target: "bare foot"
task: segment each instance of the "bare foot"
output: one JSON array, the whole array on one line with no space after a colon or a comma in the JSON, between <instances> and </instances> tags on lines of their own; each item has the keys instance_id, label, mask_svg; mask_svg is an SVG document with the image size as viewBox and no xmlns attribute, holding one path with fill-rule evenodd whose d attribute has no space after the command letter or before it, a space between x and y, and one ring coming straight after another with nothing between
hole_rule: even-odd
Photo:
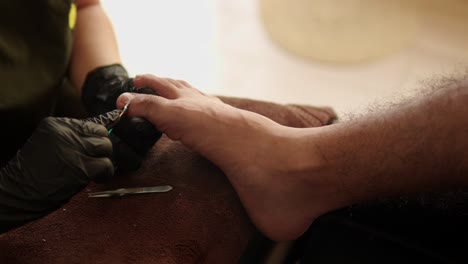
<instances>
[{"instance_id":1,"label":"bare foot","mask_svg":"<svg viewBox=\"0 0 468 264\"><path fill-rule=\"evenodd\" d=\"M173 140L179 140L187 146L210 160L223 170L238 194L253 223L266 235L275 240L289 240L297 238L305 231L315 218L327 211L329 205L322 198L325 194L316 191L320 182L311 180L309 173L320 166L320 154L305 148L300 130L282 126L267 118L257 114L232 107L213 97L205 95L185 82L148 75L135 78L135 86L140 87L149 87L159 93L161 97L145 95L127 94L120 97L117 104L120 109L129 99L133 100L127 113L131 116L143 116ZM311 186L315 187L313 192Z\"/></svg>"}]
</instances>

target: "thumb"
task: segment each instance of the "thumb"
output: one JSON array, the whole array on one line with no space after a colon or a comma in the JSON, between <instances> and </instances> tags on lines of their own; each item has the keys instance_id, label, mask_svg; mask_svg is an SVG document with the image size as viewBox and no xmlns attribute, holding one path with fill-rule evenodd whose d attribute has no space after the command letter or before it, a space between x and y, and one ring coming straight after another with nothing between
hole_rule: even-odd
<instances>
[{"instance_id":1,"label":"thumb","mask_svg":"<svg viewBox=\"0 0 468 264\"><path fill-rule=\"evenodd\" d=\"M130 117L140 117L144 118L150 122L157 127L159 123L163 122L167 118L169 100L158 96L145 94L123 93L117 100L117 108L123 108L129 101L131 102L128 107L127 114Z\"/></svg>"}]
</instances>

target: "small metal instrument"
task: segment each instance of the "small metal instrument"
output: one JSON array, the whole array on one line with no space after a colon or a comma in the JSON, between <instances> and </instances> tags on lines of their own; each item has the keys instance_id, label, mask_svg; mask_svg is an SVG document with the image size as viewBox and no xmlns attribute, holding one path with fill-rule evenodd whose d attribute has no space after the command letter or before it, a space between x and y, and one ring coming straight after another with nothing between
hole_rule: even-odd
<instances>
[{"instance_id":1,"label":"small metal instrument","mask_svg":"<svg viewBox=\"0 0 468 264\"><path fill-rule=\"evenodd\" d=\"M161 186L146 187L132 188L122 188L114 190L105 191L99 192L88 193L88 197L91 198L100 198L117 197L121 197L127 195L138 194L157 193L161 193L168 192L173 189L173 187L169 185L163 185Z\"/></svg>"},{"instance_id":2,"label":"small metal instrument","mask_svg":"<svg viewBox=\"0 0 468 264\"><path fill-rule=\"evenodd\" d=\"M117 119L109 125L107 126L108 132L108 134L111 134L113 130L114 126L118 124L122 117L127 111L130 104L130 99L125 105L122 110Z\"/></svg>"}]
</instances>

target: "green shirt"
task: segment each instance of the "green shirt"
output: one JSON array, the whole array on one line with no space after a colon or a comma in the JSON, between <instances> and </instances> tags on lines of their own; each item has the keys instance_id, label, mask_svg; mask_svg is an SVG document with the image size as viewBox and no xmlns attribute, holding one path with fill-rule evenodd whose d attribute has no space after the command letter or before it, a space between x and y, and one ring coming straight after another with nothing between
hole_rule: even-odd
<instances>
[{"instance_id":1,"label":"green shirt","mask_svg":"<svg viewBox=\"0 0 468 264\"><path fill-rule=\"evenodd\" d=\"M30 135L40 120L45 117L52 114L57 96L68 67L72 46L72 27L75 21L69 21L77 16L70 16L70 10L76 11L75 5L72 0L15 0L13 1L0 1L0 122L1 126L0 133L2 144L0 159L4 161L13 155Z\"/></svg>"}]
</instances>

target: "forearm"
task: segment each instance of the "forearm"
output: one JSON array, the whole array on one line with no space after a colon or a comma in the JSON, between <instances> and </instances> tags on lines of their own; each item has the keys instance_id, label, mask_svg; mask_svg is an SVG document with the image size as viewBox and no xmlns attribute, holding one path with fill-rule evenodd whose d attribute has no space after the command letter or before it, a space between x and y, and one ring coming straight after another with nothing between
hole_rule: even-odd
<instances>
[{"instance_id":1,"label":"forearm","mask_svg":"<svg viewBox=\"0 0 468 264\"><path fill-rule=\"evenodd\" d=\"M84 82L86 76L88 72L98 67L121 62L114 32L111 23L98 0L81 0L77 1L78 7L78 11L77 22L74 34L74 45L71 58L70 71L70 78L74 87L80 91Z\"/></svg>"},{"instance_id":2,"label":"forearm","mask_svg":"<svg viewBox=\"0 0 468 264\"><path fill-rule=\"evenodd\" d=\"M335 206L343 206L379 197L419 192L448 190L462 188L468 186L468 124L465 120L468 115L468 84L460 82L433 92L429 95L393 107L384 112L371 114L356 120L321 128L314 142L318 147L325 165L318 169L323 176L332 178L336 187L329 186L331 191L338 194Z\"/></svg>"}]
</instances>

